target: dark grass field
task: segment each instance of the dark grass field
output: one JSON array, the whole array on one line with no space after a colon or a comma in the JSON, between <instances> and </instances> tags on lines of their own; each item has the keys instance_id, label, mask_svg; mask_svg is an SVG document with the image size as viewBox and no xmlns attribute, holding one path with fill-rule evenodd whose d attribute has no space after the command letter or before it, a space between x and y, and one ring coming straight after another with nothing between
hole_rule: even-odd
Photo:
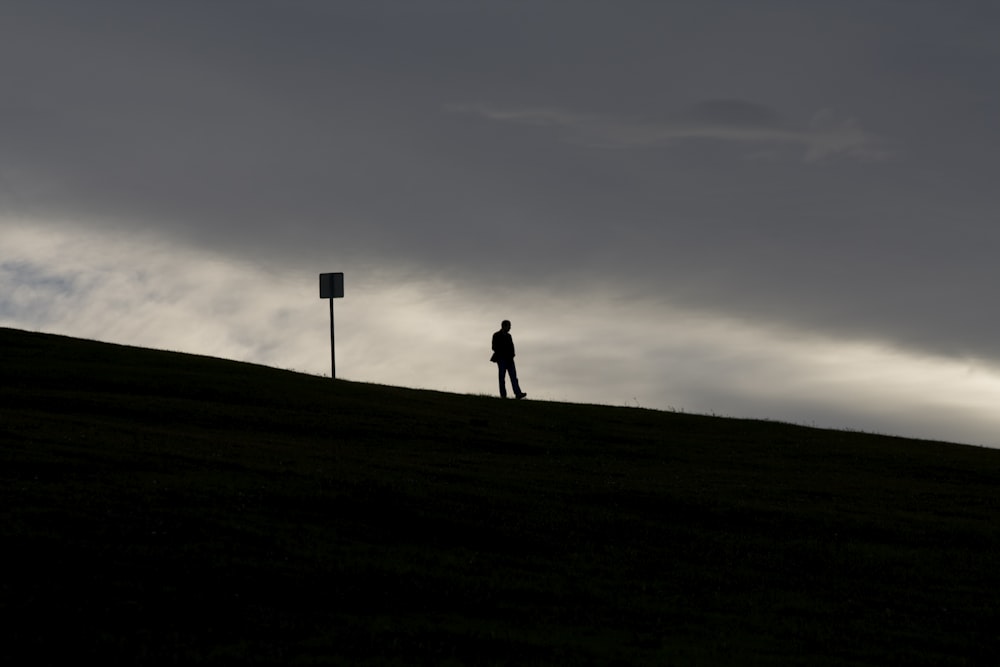
<instances>
[{"instance_id":1,"label":"dark grass field","mask_svg":"<svg viewBox=\"0 0 1000 667\"><path fill-rule=\"evenodd\" d=\"M345 382L215 359L0 329L0 500L2 548L0 665L93 664L642 665L994 665L1000 651L1000 451L782 424L620 408L495 399Z\"/></svg>"}]
</instances>

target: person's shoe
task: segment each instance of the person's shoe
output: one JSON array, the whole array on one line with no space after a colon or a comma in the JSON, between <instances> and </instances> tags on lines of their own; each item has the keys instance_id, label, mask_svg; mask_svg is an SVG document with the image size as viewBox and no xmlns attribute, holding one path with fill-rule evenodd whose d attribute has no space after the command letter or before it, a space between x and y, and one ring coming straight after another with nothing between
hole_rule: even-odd
<instances>
[{"instance_id":1,"label":"person's shoe","mask_svg":"<svg viewBox=\"0 0 1000 667\"><path fill-rule=\"evenodd\" d=\"M527 395L527 394L522 392L516 395L516 399L522 399L526 397Z\"/></svg>"}]
</instances>

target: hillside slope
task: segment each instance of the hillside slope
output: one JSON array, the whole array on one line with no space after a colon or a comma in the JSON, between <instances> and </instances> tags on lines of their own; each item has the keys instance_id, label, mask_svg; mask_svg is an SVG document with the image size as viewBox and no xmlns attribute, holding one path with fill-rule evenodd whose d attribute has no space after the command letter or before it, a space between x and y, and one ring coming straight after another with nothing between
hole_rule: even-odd
<instances>
[{"instance_id":1,"label":"hillside slope","mask_svg":"<svg viewBox=\"0 0 1000 667\"><path fill-rule=\"evenodd\" d=\"M655 664L947 665L992 664L999 648L1000 451L778 424L621 408L492 399L346 382L221 360L0 328L0 491L4 556L0 608L5 618L0 658L4 664L88 659L134 664Z\"/></svg>"}]
</instances>

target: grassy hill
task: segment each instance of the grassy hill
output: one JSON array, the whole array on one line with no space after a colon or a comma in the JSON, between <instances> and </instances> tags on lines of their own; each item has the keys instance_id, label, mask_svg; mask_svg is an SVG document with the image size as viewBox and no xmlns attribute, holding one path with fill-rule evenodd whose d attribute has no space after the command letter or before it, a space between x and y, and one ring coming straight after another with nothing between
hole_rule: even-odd
<instances>
[{"instance_id":1,"label":"grassy hill","mask_svg":"<svg viewBox=\"0 0 1000 667\"><path fill-rule=\"evenodd\" d=\"M994 664L1000 645L1000 451L782 424L641 410L457 395L333 380L222 360L0 328L0 501L3 571L0 576L1 660L4 665L100 661L106 664L594 664L955 665Z\"/></svg>"}]
</instances>

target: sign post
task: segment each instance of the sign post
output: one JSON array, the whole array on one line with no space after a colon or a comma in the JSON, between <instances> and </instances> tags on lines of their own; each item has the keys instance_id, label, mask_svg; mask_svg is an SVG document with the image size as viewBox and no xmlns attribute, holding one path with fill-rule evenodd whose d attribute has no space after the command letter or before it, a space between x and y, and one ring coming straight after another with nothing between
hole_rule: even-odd
<instances>
[{"instance_id":1,"label":"sign post","mask_svg":"<svg viewBox=\"0 0 1000 667\"><path fill-rule=\"evenodd\" d=\"M334 319L334 299L344 297L344 274L342 273L325 273L319 274L320 284L320 298L328 298L330 309L330 334L331 356L331 380L336 378L335 346Z\"/></svg>"}]
</instances>

